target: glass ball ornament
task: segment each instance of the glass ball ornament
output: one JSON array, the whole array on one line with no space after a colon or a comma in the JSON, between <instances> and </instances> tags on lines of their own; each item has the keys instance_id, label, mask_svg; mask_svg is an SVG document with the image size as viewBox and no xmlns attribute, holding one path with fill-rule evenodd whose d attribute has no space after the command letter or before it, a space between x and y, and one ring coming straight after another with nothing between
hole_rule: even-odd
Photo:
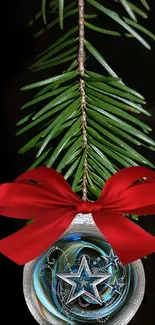
<instances>
[{"instance_id":1,"label":"glass ball ornament","mask_svg":"<svg viewBox=\"0 0 155 325\"><path fill-rule=\"evenodd\" d=\"M28 263L24 266L23 281L23 287L25 299L28 307L33 316L40 325L65 325L69 324L74 325L90 324L125 325L129 323L137 311L143 299L145 288L145 276L143 266L140 260L124 266L120 261L110 245L103 236L95 224L91 214L78 214L68 229L49 249L36 259Z\"/></svg>"}]
</instances>

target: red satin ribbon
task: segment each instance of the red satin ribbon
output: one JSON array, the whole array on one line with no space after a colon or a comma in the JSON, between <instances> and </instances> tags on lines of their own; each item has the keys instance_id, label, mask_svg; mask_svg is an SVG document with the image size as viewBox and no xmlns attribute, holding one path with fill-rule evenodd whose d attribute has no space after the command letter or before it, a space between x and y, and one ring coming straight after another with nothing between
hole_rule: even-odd
<instances>
[{"instance_id":1,"label":"red satin ribbon","mask_svg":"<svg viewBox=\"0 0 155 325\"><path fill-rule=\"evenodd\" d=\"M68 227L77 213L92 213L97 226L111 245L124 265L144 256L155 252L155 237L145 231L129 219L124 214L155 214L155 173L147 168L141 167L131 167L122 169L110 178L105 184L100 197L96 202L83 202L72 190L61 174L54 170L44 167L40 167L27 172L17 178L14 182L0 185L0 215L22 219L34 219L36 220L12 235L5 238L0 241L0 252L2 253L20 265L24 264L40 255L53 244ZM134 184L135 182L144 177L148 178L142 182Z\"/></svg>"}]
</instances>

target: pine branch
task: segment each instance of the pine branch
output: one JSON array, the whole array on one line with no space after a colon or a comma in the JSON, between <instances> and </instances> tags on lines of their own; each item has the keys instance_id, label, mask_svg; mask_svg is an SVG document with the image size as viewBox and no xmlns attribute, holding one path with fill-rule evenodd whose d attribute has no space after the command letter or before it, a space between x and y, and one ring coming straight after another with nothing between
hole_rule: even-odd
<instances>
[{"instance_id":1,"label":"pine branch","mask_svg":"<svg viewBox=\"0 0 155 325\"><path fill-rule=\"evenodd\" d=\"M125 36L129 37L133 36L142 43L145 47L150 48L148 44L134 29L138 30L154 40L155 37L152 33L137 23L137 14L146 19L146 13L126 0L119 1L118 8L122 5L131 18L122 17L117 13L105 7L96 0L80 0L71 2L67 6L64 0L49 1L48 9L46 0L42 0L42 15L47 27L34 34L38 36L58 24L63 28L63 22L75 14L79 22L71 28L40 54L30 68L33 71L48 70L52 72L51 66L62 66L62 74L25 86L22 90L36 89L33 98L21 107L24 112L28 111L17 124L20 128L18 136L32 129L36 132L20 150L22 154L33 148L36 150L36 158L30 169L42 164L48 167L53 167L64 175L69 181L74 191L79 193L84 200L92 200L99 196L105 181L114 173L121 168L141 164L154 168L153 164L134 149L133 145L146 147L155 151L155 143L148 135L151 129L136 116L141 113L150 116L149 112L143 108L145 101L144 97L136 91L126 86L108 63L103 56L85 36L85 29L89 28L95 32L117 36L121 36L125 32ZM109 17L121 26L123 32L106 29L96 23L97 16L96 10ZM97 73L89 67L89 59L87 54L94 57L103 72ZM93 12L87 14L87 2ZM35 19L39 19L41 15L39 11ZM146 1L141 1L145 7L146 9ZM55 18L49 20L49 15ZM93 11L95 6L95 14Z\"/></svg>"}]
</instances>

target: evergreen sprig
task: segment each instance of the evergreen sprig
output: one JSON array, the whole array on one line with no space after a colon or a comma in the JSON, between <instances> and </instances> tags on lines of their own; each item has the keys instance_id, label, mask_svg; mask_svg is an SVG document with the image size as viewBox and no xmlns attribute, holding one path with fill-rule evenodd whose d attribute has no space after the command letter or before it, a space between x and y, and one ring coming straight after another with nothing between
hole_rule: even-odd
<instances>
[{"instance_id":1,"label":"evergreen sprig","mask_svg":"<svg viewBox=\"0 0 155 325\"><path fill-rule=\"evenodd\" d=\"M145 0L140 1L142 9L127 0L120 0L114 7L118 6L118 12L112 10L106 7L106 1L86 0L71 1L57 0L50 1L42 0L41 9L29 24L31 25L42 16L45 26L35 33L35 37L41 35L49 30L55 25L59 24L62 30L66 19L70 19L71 16L79 14L79 24L75 24L65 33L54 43L37 56L36 62L29 67L33 71L48 70L52 72L52 67L62 66L62 74L25 86L21 90L37 89L32 99L20 108L26 110L26 114L17 124L20 128L16 134L20 135L34 127L36 134L19 150L22 154L33 148L36 148L36 158L30 169L42 164L48 167L53 167L63 174L65 178L69 180L75 192L81 192L84 200L98 197L105 181L114 173L121 168L141 164L154 168L153 164L134 149L134 145L147 147L154 151L155 143L147 134L152 130L136 116L140 113L151 115L148 111L143 108L145 101L144 97L134 90L125 85L108 64L102 55L85 36L85 29L90 29L99 33L117 36L123 35L135 38L149 50L150 46L138 31L154 40L155 36L149 31L138 23L138 17L147 18L148 4ZM107 16L121 26L122 31L115 31L106 29L98 25L97 16L99 12ZM98 74L89 67L89 59L86 59L87 54L92 55L103 68L103 74ZM129 18L119 15L122 6ZM64 64L69 67L64 71ZM90 10L87 14L87 5Z\"/></svg>"}]
</instances>

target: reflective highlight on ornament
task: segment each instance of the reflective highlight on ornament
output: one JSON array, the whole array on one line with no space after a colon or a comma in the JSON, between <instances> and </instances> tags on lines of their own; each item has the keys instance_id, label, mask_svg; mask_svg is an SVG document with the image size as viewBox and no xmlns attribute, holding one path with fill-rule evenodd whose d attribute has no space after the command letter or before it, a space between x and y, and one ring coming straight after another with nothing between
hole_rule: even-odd
<instances>
[{"instance_id":1,"label":"reflective highlight on ornament","mask_svg":"<svg viewBox=\"0 0 155 325\"><path fill-rule=\"evenodd\" d=\"M109 244L103 238L86 233L67 234L59 240L44 254L38 259L33 272L33 282L34 290L38 303L39 309L46 320L52 324L91 324L104 323L113 319L117 313L121 311L124 307L128 298L131 281L131 266L123 266Z\"/></svg>"}]
</instances>

